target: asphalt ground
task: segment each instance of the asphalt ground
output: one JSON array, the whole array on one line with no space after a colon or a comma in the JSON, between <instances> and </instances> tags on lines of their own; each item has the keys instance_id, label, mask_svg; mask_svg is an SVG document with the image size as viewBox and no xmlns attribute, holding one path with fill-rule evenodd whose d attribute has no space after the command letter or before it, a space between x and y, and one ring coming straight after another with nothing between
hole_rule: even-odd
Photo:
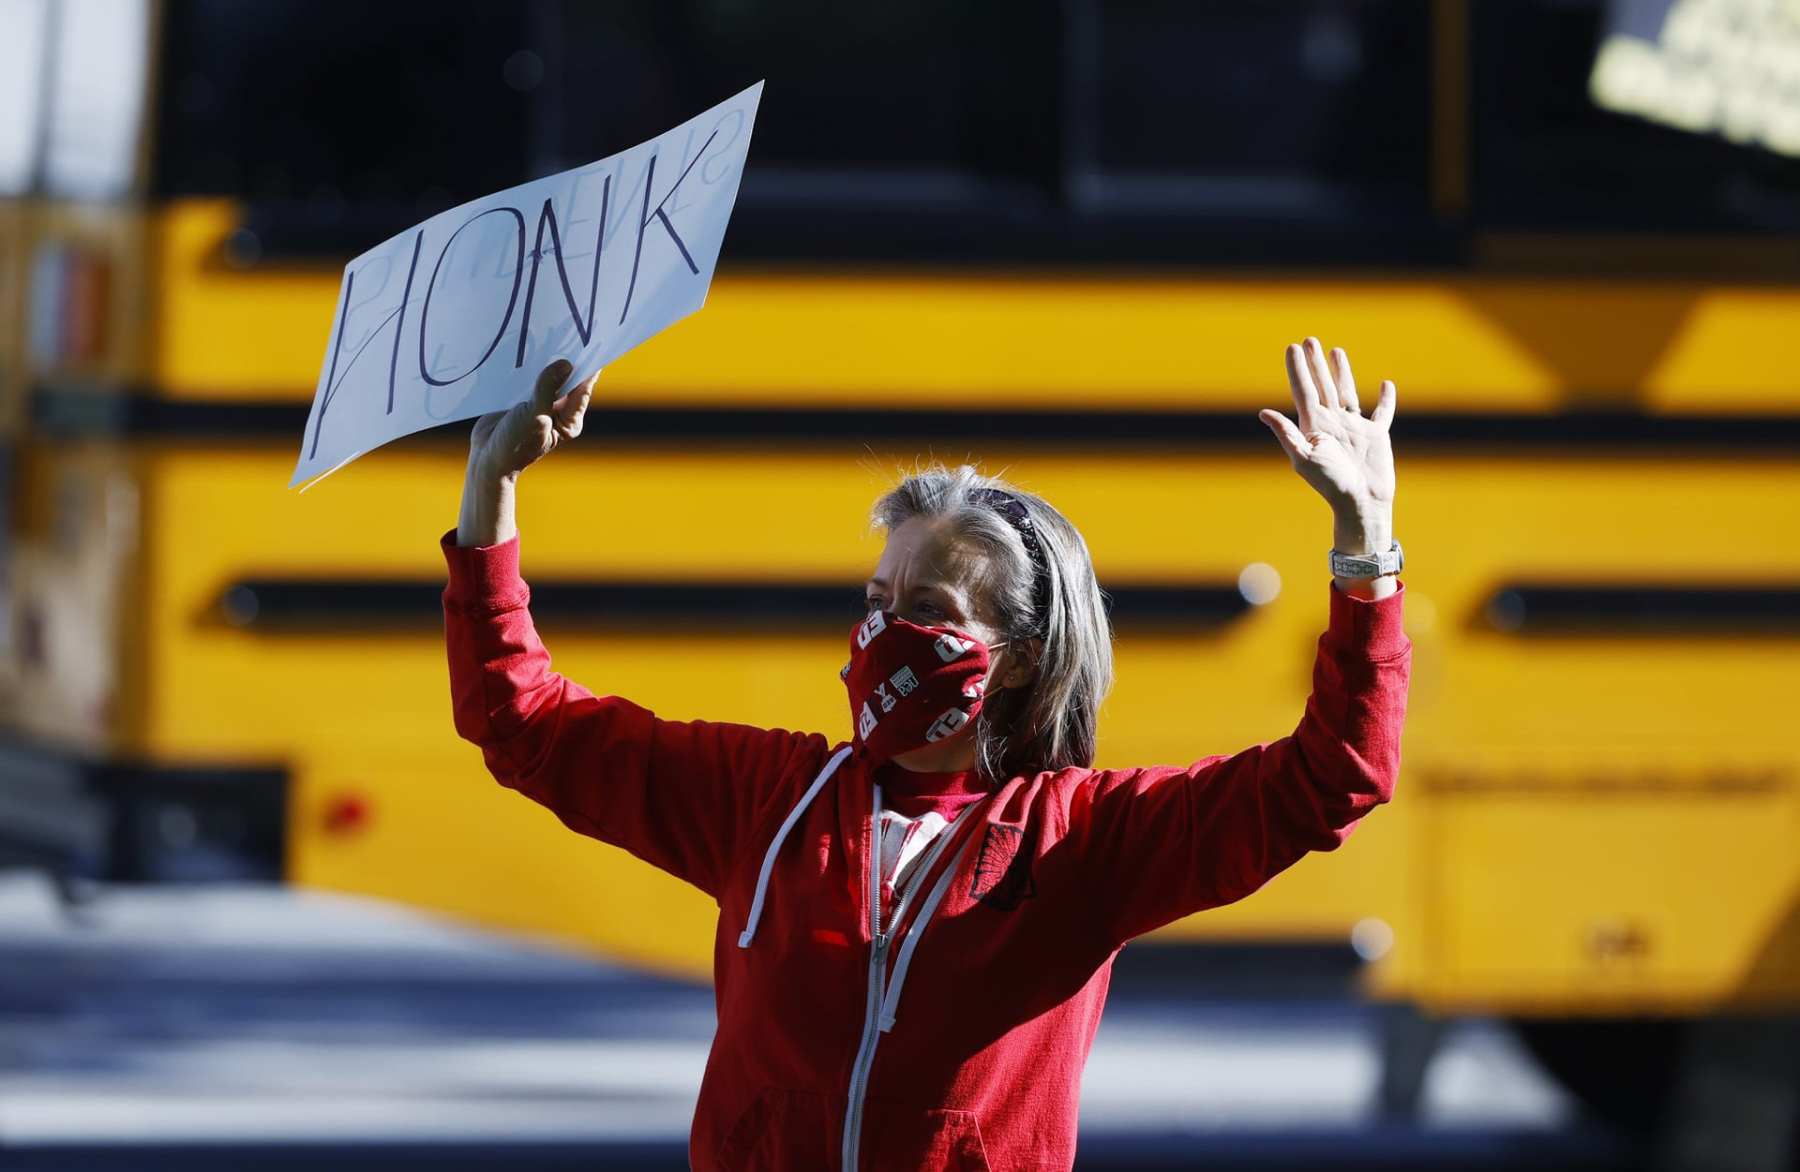
<instances>
[{"instance_id":1,"label":"asphalt ground","mask_svg":"<svg viewBox=\"0 0 1800 1172\"><path fill-rule=\"evenodd\" d=\"M652 977L563 948L469 928L381 902L273 886L146 887L103 889L77 922L65 916L38 878L0 874L0 1170L299 1169L685 1169L688 1126L714 1024L711 989ZM1199 998L1121 980L1110 999L1084 1079L1078 1169L1112 1172L1136 1169L1631 1168L1637 1161L1619 1140L1589 1125L1500 1023L1472 1019L1452 1025L1427 1070L1418 1120L1385 1123L1377 1110L1380 1010L1347 998Z\"/></svg>"}]
</instances>

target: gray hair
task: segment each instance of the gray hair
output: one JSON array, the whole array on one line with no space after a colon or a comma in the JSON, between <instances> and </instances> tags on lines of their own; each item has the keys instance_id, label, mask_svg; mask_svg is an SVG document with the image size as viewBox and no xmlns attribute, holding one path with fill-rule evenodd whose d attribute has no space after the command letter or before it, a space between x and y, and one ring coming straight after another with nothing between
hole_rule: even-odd
<instances>
[{"instance_id":1,"label":"gray hair","mask_svg":"<svg viewBox=\"0 0 1800 1172\"><path fill-rule=\"evenodd\" d=\"M985 558L986 574L977 584L979 603L985 604L1014 650L1023 649L1030 639L1042 640L1034 677L1026 687L990 691L976 721L977 767L990 784L1038 772L1092 764L1096 751L1099 708L1113 681L1111 628L1087 547L1078 530L1045 500L965 464L953 469L935 464L910 475L874 503L872 525L890 531L916 516L947 525L960 544ZM1017 529L979 495L983 489L1010 493L1025 507L1049 570L1047 614L1038 615L1034 603L1035 566Z\"/></svg>"}]
</instances>

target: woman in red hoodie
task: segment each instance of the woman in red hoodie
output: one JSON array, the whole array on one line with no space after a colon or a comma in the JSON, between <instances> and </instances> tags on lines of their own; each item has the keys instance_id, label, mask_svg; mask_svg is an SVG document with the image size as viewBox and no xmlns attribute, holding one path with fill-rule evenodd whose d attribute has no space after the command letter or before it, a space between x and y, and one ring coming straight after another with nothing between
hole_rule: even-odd
<instances>
[{"instance_id":1,"label":"woman in red hoodie","mask_svg":"<svg viewBox=\"0 0 1800 1172\"><path fill-rule=\"evenodd\" d=\"M623 698L595 694L554 672L530 619L512 503L518 473L579 433L594 380L557 394L572 372L567 361L546 368L528 400L476 422L459 525L441 539L450 574L444 600L455 723L500 782L545 805L572 829L616 845L710 893L719 906L714 975L718 1021L689 1142L694 1170L1068 1169L1073 1165L1080 1078L1101 1015L1113 959L1124 942L1189 914L1244 898L1308 851L1334 849L1367 811L1390 798L1399 763L1412 646L1402 629L1399 545L1393 541L1392 382L1365 418L1345 356L1310 339L1286 352L1297 421L1260 411L1297 473L1329 501L1335 518L1328 628L1318 642L1310 699L1292 735L1185 766L1094 770L1097 709L1111 681L1110 634L1088 552L1078 531L1044 500L962 467L912 475L875 505L887 544L868 583L868 614L848 636L850 740L707 721L668 721Z\"/></svg>"}]
</instances>

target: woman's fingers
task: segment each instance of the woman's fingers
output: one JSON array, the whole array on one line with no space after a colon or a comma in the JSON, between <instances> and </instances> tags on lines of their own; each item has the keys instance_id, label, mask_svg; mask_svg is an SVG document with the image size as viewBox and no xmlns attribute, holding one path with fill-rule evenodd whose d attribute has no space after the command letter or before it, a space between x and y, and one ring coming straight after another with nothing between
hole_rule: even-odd
<instances>
[{"instance_id":1,"label":"woman's fingers","mask_svg":"<svg viewBox=\"0 0 1800 1172\"><path fill-rule=\"evenodd\" d=\"M1384 380L1381 385L1377 402L1370 416L1372 422L1385 429L1389 427L1396 408L1397 390L1393 380Z\"/></svg>"},{"instance_id":2,"label":"woman's fingers","mask_svg":"<svg viewBox=\"0 0 1800 1172\"><path fill-rule=\"evenodd\" d=\"M556 403L553 416L557 431L565 438L572 439L580 434L586 407L591 393L589 384L585 382L567 391Z\"/></svg>"},{"instance_id":3,"label":"woman's fingers","mask_svg":"<svg viewBox=\"0 0 1800 1172\"><path fill-rule=\"evenodd\" d=\"M558 392L567 380L573 368L569 360L560 358L547 365L540 373L533 388L532 405L534 415L550 415Z\"/></svg>"},{"instance_id":4,"label":"woman's fingers","mask_svg":"<svg viewBox=\"0 0 1800 1172\"><path fill-rule=\"evenodd\" d=\"M1273 410L1266 409L1258 412L1258 417L1275 435L1277 440L1292 462L1298 465L1304 458L1301 453L1304 445L1304 438L1300 432L1287 417Z\"/></svg>"},{"instance_id":5,"label":"woman's fingers","mask_svg":"<svg viewBox=\"0 0 1800 1172\"><path fill-rule=\"evenodd\" d=\"M1321 344L1316 337L1308 337L1305 342L1305 349L1309 368L1320 396L1320 402L1326 408L1334 410L1341 409L1336 387Z\"/></svg>"},{"instance_id":6,"label":"woman's fingers","mask_svg":"<svg viewBox=\"0 0 1800 1172\"><path fill-rule=\"evenodd\" d=\"M1361 409L1347 354L1342 347L1332 349L1334 381L1341 404L1346 409L1361 414Z\"/></svg>"},{"instance_id":7,"label":"woman's fingers","mask_svg":"<svg viewBox=\"0 0 1800 1172\"><path fill-rule=\"evenodd\" d=\"M1287 370L1300 430L1309 433L1314 430L1314 415L1320 401L1302 347L1297 344L1290 344L1286 351Z\"/></svg>"},{"instance_id":8,"label":"woman's fingers","mask_svg":"<svg viewBox=\"0 0 1800 1172\"><path fill-rule=\"evenodd\" d=\"M506 415L507 411L497 411L483 414L476 419L472 427L471 438L473 443L478 444L484 441L499 425Z\"/></svg>"},{"instance_id":9,"label":"woman's fingers","mask_svg":"<svg viewBox=\"0 0 1800 1172\"><path fill-rule=\"evenodd\" d=\"M594 375L572 388L559 399L556 406L556 416L559 429L567 438L574 438L581 433L585 412L590 404L595 385L599 376L598 370Z\"/></svg>"}]
</instances>

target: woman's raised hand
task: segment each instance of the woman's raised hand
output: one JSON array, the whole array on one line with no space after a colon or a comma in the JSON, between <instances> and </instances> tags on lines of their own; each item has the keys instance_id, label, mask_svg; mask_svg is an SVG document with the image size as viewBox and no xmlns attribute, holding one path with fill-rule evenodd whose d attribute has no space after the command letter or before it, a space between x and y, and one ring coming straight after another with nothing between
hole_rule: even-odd
<instances>
[{"instance_id":1,"label":"woman's raised hand","mask_svg":"<svg viewBox=\"0 0 1800 1172\"><path fill-rule=\"evenodd\" d=\"M1302 344L1286 347L1287 372L1299 426L1277 411L1264 409L1257 415L1274 433L1296 471L1329 502L1340 521L1390 519L1396 484L1389 430L1397 402L1394 382L1383 380L1375 406L1367 418L1362 414L1348 357L1342 348L1332 350L1329 361L1318 339L1310 337Z\"/></svg>"},{"instance_id":2,"label":"woman's raised hand","mask_svg":"<svg viewBox=\"0 0 1800 1172\"><path fill-rule=\"evenodd\" d=\"M470 468L494 479L510 479L563 443L580 435L584 417L599 373L558 395L573 370L571 362L559 358L540 371L531 395L509 409L485 414L476 421L471 434Z\"/></svg>"}]
</instances>

